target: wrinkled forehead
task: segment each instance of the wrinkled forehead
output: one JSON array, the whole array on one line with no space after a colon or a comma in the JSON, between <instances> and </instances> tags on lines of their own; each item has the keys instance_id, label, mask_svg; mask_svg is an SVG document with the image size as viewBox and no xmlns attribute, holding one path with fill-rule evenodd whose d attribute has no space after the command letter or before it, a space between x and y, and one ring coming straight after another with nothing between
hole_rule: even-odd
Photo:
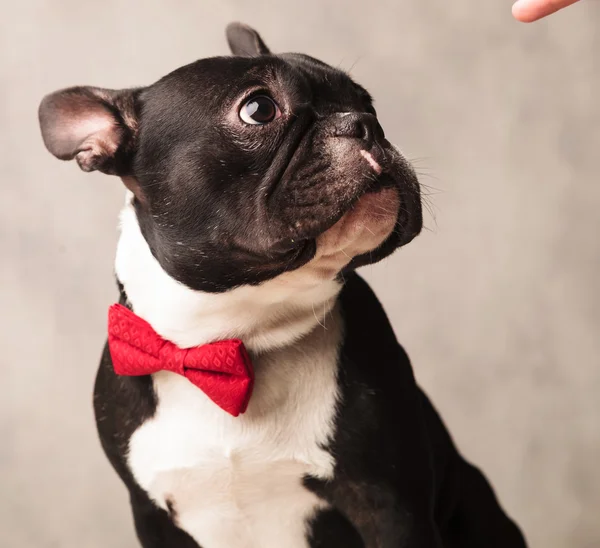
<instances>
[{"instance_id":1,"label":"wrinkled forehead","mask_svg":"<svg viewBox=\"0 0 600 548\"><path fill-rule=\"evenodd\" d=\"M295 71L305 76L311 88L313 102L316 109L320 108L327 111L332 110L336 112L355 110L363 110L366 105L371 105L372 99L369 93L361 86L352 80L350 76L342 70L334 68L329 65L307 55L290 53L279 56Z\"/></svg>"},{"instance_id":2,"label":"wrinkled forehead","mask_svg":"<svg viewBox=\"0 0 600 548\"><path fill-rule=\"evenodd\" d=\"M371 104L371 96L344 72L303 54L283 54L250 58L240 57L217 57L200 60L176 70L145 90L142 97L145 104L154 110L190 107L197 111L204 109L214 113L253 92L263 92L273 94L275 99L284 98L292 107L309 105L319 113L362 110Z\"/></svg>"}]
</instances>

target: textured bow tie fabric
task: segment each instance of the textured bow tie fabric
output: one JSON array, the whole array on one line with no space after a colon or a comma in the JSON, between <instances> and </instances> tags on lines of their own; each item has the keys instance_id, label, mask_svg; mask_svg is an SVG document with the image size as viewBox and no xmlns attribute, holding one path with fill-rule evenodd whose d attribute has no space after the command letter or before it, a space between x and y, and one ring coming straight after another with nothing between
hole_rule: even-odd
<instances>
[{"instance_id":1,"label":"textured bow tie fabric","mask_svg":"<svg viewBox=\"0 0 600 548\"><path fill-rule=\"evenodd\" d=\"M108 322L108 343L115 373L119 375L130 376L148 375L162 371L169 371L183 376L205 393L213 402L233 416L237 416L246 410L252 391L254 380L252 363L242 341L235 339L220 341L196 347L183 349L164 339L154 331L151 325L124 306L116 304L110 307Z\"/></svg>"}]
</instances>

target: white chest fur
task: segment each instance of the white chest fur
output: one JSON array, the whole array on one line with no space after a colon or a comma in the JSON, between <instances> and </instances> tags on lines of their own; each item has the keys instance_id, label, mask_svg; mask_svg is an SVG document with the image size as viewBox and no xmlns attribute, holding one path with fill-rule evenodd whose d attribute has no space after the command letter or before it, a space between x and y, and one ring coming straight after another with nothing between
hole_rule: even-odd
<instances>
[{"instance_id":1,"label":"white chest fur","mask_svg":"<svg viewBox=\"0 0 600 548\"><path fill-rule=\"evenodd\" d=\"M158 404L154 417L144 423L130 438L128 464L137 482L161 508L173 507L177 525L187 532L204 548L307 548L307 522L324 503L302 485L306 474L326 479L333 475L334 463L332 456L322 448L332 436L337 400L337 362L343 323L334 305L340 284L320 277L319 270L311 266L283 275L258 287L242 287L223 294L207 294L190 290L169 277L150 253L130 205L122 213L122 233L117 253L116 270L136 313L145 319L163 336L184 348L226 338L242 338L252 355L256 376L254 392L246 412L236 419L219 408L185 378L166 372L152 376Z\"/></svg>"},{"instance_id":2,"label":"white chest fur","mask_svg":"<svg viewBox=\"0 0 600 548\"><path fill-rule=\"evenodd\" d=\"M155 417L141 426L130 440L129 465L137 481L158 505L166 509L168 501L174 506L177 524L186 531L204 548L307 548L306 523L323 503L301 485L304 475L309 474L326 479L332 476L334 463L331 455L322 449L332 432L337 392L336 367L340 335L339 320L335 312L325 329L319 326L294 347L272 352L255 359L256 379L255 390L246 413L235 419L216 406L199 390L185 379L171 373L159 373L153 377L159 404Z\"/></svg>"}]
</instances>

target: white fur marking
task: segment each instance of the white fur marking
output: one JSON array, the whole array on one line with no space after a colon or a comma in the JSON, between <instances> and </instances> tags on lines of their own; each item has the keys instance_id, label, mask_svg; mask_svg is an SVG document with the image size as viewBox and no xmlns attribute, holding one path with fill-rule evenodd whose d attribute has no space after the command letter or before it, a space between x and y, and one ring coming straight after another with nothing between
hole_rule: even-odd
<instances>
[{"instance_id":1,"label":"white fur marking","mask_svg":"<svg viewBox=\"0 0 600 548\"><path fill-rule=\"evenodd\" d=\"M380 165L367 150L360 150L361 155L366 159L369 164L378 175L382 173L382 168Z\"/></svg>"},{"instance_id":2,"label":"white fur marking","mask_svg":"<svg viewBox=\"0 0 600 548\"><path fill-rule=\"evenodd\" d=\"M305 338L302 346L275 351L254 359L256 374L255 390L246 413L237 418L227 415L186 379L165 371L153 376L159 404L156 415L137 430L130 440L129 464L137 481L159 505L165 508L167 499L173 501L178 526L184 529L204 548L307 548L305 524L324 503L301 485L303 476L308 474L325 479L333 477L333 457L321 448L332 434L337 392L336 372L337 354L340 340L339 319L336 314L327 331L318 327Z\"/></svg>"}]
</instances>

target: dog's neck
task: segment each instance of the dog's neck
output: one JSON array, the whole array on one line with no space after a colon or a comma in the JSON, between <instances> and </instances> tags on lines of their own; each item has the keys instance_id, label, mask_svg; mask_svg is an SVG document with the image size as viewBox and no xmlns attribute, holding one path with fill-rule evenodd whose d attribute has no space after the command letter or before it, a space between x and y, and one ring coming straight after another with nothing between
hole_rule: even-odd
<instances>
[{"instance_id":1,"label":"dog's neck","mask_svg":"<svg viewBox=\"0 0 600 548\"><path fill-rule=\"evenodd\" d=\"M342 285L337 281L320 277L309 268L287 273L258 286L242 286L223 293L207 293L190 289L168 275L155 258L141 232L129 194L121 215L121 234L117 250L115 269L135 313L150 323L161 336L184 348L231 338L240 338L252 352L262 352L291 344L319 325L327 326L328 317Z\"/></svg>"}]
</instances>

